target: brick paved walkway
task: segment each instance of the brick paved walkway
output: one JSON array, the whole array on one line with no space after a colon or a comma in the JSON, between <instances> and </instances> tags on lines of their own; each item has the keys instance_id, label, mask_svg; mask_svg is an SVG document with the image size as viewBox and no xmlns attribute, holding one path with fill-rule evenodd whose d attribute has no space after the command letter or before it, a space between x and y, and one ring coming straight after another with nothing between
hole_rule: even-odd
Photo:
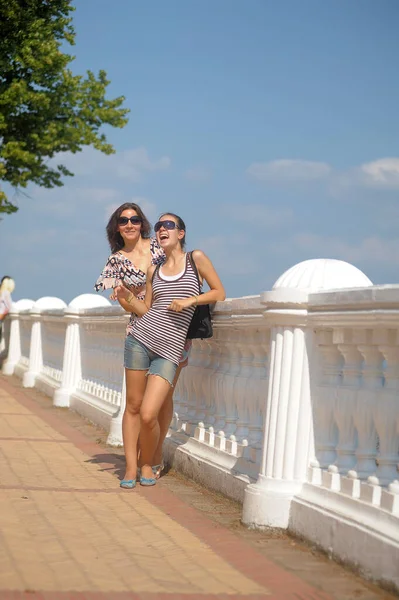
<instances>
[{"instance_id":1,"label":"brick paved walkway","mask_svg":"<svg viewBox=\"0 0 399 600\"><path fill-rule=\"evenodd\" d=\"M185 503L163 485L162 481L154 488L146 489L139 486L133 491L120 490L116 477L109 471L109 462L98 462L99 447L51 411L45 410L30 397L0 378L0 598L38 597L51 600L67 600L114 598L124 600L186 599L209 598L289 600L333 600L330 596L269 560L244 541Z\"/></svg>"}]
</instances>

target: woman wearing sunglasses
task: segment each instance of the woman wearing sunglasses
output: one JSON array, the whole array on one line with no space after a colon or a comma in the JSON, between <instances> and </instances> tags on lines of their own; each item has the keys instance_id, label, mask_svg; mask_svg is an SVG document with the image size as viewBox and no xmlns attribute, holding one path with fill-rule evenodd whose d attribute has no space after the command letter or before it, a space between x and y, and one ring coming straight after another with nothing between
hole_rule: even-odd
<instances>
[{"instance_id":1,"label":"woman wearing sunglasses","mask_svg":"<svg viewBox=\"0 0 399 600\"><path fill-rule=\"evenodd\" d=\"M146 274L150 266L160 264L165 260L165 254L155 238L150 238L151 227L148 220L139 206L134 203L125 203L116 209L110 218L106 228L108 241L112 252L95 286L96 292L116 288L123 285L127 291L126 298L134 297L143 302L145 296ZM126 463L126 473L121 486L128 488L133 487L131 483L137 472L137 456L138 438L140 427L140 404L142 395L137 395L130 373L127 369L126 374L126 407L123 419L122 429ZM163 468L162 455L163 442L167 434L173 414L173 388L171 388L166 401L159 413L159 424L160 434L158 447L156 448L152 462L155 477L159 477ZM176 385L181 369L187 365L190 342L187 342L182 354L179 366L176 372L174 385ZM119 294L119 301L121 305L127 312L134 313L127 301ZM127 328L127 337L131 334L136 315L132 313ZM110 299L117 299L114 292Z\"/></svg>"},{"instance_id":2,"label":"woman wearing sunglasses","mask_svg":"<svg viewBox=\"0 0 399 600\"><path fill-rule=\"evenodd\" d=\"M141 471L140 484L150 486L156 483L151 462L158 444L160 433L158 416L168 397L173 386L180 359L186 340L187 333L195 308L199 304L214 303L225 299L224 288L209 258L201 250L195 250L192 255L201 281L206 280L210 290L200 295L198 278L188 254L184 250L186 230L185 225L181 218L171 213L164 213L154 227L159 245L165 253L166 259L161 265L153 265L149 267L147 274L145 300L141 302L126 290L125 286L118 286L115 291L119 301L126 300L130 310L140 316L133 323L125 344L125 368L132 386L137 394L137 401L140 405L141 427L140 433ZM136 483L136 474L130 473L132 488Z\"/></svg>"}]
</instances>

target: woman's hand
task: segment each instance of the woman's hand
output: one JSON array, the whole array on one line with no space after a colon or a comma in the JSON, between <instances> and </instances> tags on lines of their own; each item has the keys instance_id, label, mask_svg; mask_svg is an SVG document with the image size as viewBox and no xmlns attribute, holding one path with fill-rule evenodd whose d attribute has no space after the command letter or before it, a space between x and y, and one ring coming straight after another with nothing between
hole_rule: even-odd
<instances>
[{"instance_id":1,"label":"woman's hand","mask_svg":"<svg viewBox=\"0 0 399 600\"><path fill-rule=\"evenodd\" d=\"M132 299L133 295L131 291L129 291L124 285L120 285L113 289L114 290L113 294L117 300L124 300L128 302Z\"/></svg>"},{"instance_id":2,"label":"woman's hand","mask_svg":"<svg viewBox=\"0 0 399 600\"><path fill-rule=\"evenodd\" d=\"M176 299L172 301L168 308L168 310L170 310L176 312L181 312L185 309L195 305L197 304L197 297L188 297L190 298L182 299Z\"/></svg>"},{"instance_id":3,"label":"woman's hand","mask_svg":"<svg viewBox=\"0 0 399 600\"><path fill-rule=\"evenodd\" d=\"M123 286L122 280L116 278L115 281L115 285L109 297L109 298L111 301L115 301L117 300L117 296L115 292L116 288Z\"/></svg>"}]
</instances>

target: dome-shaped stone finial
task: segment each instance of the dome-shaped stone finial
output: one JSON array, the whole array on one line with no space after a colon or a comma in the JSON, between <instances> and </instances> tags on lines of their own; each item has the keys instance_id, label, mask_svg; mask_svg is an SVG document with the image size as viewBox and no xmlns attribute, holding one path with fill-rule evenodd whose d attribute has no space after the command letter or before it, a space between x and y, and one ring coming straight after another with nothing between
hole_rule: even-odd
<instances>
[{"instance_id":1,"label":"dome-shaped stone finial","mask_svg":"<svg viewBox=\"0 0 399 600\"><path fill-rule=\"evenodd\" d=\"M37 310L41 311L57 309L62 309L66 307L66 303L62 299L55 297L42 297L37 300L33 305L32 310Z\"/></svg>"},{"instance_id":2,"label":"dome-shaped stone finial","mask_svg":"<svg viewBox=\"0 0 399 600\"><path fill-rule=\"evenodd\" d=\"M333 259L311 259L299 263L290 268L279 277L272 288L273 290L286 289L293 289L311 292L326 290L364 287L368 287L373 285L369 278L360 270L356 267L344 261Z\"/></svg>"},{"instance_id":3,"label":"dome-shaped stone finial","mask_svg":"<svg viewBox=\"0 0 399 600\"><path fill-rule=\"evenodd\" d=\"M34 301L30 299L22 299L17 301L12 304L11 312L17 312L22 311L29 310L33 307L34 303Z\"/></svg>"},{"instance_id":4,"label":"dome-shaped stone finial","mask_svg":"<svg viewBox=\"0 0 399 600\"><path fill-rule=\"evenodd\" d=\"M68 308L79 309L99 308L107 306L112 306L108 299L103 296L97 294L85 293L87 294L82 294L76 297L69 303Z\"/></svg>"}]
</instances>

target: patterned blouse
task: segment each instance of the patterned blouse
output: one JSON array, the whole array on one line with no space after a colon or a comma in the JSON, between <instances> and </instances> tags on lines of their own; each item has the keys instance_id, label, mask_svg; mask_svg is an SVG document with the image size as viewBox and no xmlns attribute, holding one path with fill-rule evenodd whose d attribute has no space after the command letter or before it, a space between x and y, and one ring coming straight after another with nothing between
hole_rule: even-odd
<instances>
[{"instance_id":1,"label":"patterned blouse","mask_svg":"<svg viewBox=\"0 0 399 600\"><path fill-rule=\"evenodd\" d=\"M140 300L144 300L145 295L146 277L146 273L134 266L132 262L119 251L110 255L94 287L97 292L117 287L123 282L126 287ZM153 265L162 264L165 260L165 254L155 238L151 238L150 242L151 264ZM136 316L132 313L126 332L127 334L131 333L132 327Z\"/></svg>"}]
</instances>

